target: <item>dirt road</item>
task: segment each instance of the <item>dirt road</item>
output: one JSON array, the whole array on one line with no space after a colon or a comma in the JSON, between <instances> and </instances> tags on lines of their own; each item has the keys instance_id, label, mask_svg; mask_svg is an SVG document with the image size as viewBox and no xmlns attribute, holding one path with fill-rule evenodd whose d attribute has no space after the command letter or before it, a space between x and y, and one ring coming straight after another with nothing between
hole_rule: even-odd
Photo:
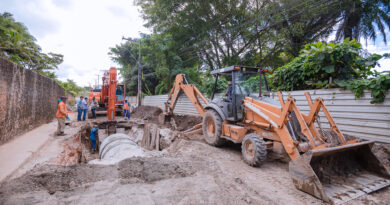
<instances>
[{"instance_id":1,"label":"dirt road","mask_svg":"<svg viewBox=\"0 0 390 205\"><path fill-rule=\"evenodd\" d=\"M60 203L69 204L129 204L326 204L321 201L296 189L289 176L287 163L273 160L268 160L261 168L254 168L245 164L241 158L240 146L228 143L220 148L213 147L206 144L201 135L194 135L189 138L179 138L159 156L151 157L140 157L126 159L117 164L108 166L85 164L79 164L72 166L44 165L35 167L22 176L8 181L0 185L0 201L4 204L29 204L33 203L52 204ZM354 200L348 204L390 204L390 189L387 188Z\"/></svg>"}]
</instances>

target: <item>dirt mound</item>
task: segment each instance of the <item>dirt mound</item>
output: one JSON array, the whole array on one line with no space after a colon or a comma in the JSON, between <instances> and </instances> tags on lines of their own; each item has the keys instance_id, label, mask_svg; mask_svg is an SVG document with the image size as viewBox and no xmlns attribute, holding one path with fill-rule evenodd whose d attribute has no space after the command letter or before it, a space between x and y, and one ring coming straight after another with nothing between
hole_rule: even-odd
<instances>
[{"instance_id":1,"label":"dirt mound","mask_svg":"<svg viewBox=\"0 0 390 205\"><path fill-rule=\"evenodd\" d=\"M385 167L390 174L390 144L375 143L372 148L372 151L380 161Z\"/></svg>"},{"instance_id":2,"label":"dirt mound","mask_svg":"<svg viewBox=\"0 0 390 205\"><path fill-rule=\"evenodd\" d=\"M102 181L112 181L116 179L120 180L122 184L135 183L141 182L145 183L152 182L164 179L184 177L194 174L195 172L189 163L182 162L168 158L130 158L120 162L116 165L105 166L99 165L81 165L69 166L47 165L34 168L28 173L19 178L4 182L0 186L0 201L6 201L11 195L15 194L39 191L47 191L50 195L59 192L65 192L70 191L87 183Z\"/></svg>"},{"instance_id":3,"label":"dirt mound","mask_svg":"<svg viewBox=\"0 0 390 205\"><path fill-rule=\"evenodd\" d=\"M82 165L69 166L48 165L44 165L33 169L29 172L19 178L4 182L0 186L0 201L1 201L11 194L46 190L50 195L58 191L67 191L84 183L98 181L104 179L112 179L117 175L115 167L111 166Z\"/></svg>"},{"instance_id":4,"label":"dirt mound","mask_svg":"<svg viewBox=\"0 0 390 205\"><path fill-rule=\"evenodd\" d=\"M177 130L182 131L186 130L202 122L202 118L200 116L184 115L176 115L176 113L173 117L175 125L174 125L169 121L168 121L163 125L166 127L172 128L172 126L175 126ZM140 106L135 109L133 115L132 113L132 118L135 118L147 120L150 122L157 123L158 125L158 121L159 115L163 112L160 108L152 106Z\"/></svg>"},{"instance_id":5,"label":"dirt mound","mask_svg":"<svg viewBox=\"0 0 390 205\"><path fill-rule=\"evenodd\" d=\"M135 108L135 109L131 117L148 120L154 122L158 122L158 118L162 111L160 108L152 106L142 106Z\"/></svg>"},{"instance_id":6,"label":"dirt mound","mask_svg":"<svg viewBox=\"0 0 390 205\"><path fill-rule=\"evenodd\" d=\"M145 182L151 182L171 178L185 177L193 174L194 172L190 164L182 162L178 163L178 161L173 159L167 158L131 158L122 161L118 164L119 170L119 175L121 179L129 179L136 178Z\"/></svg>"},{"instance_id":7,"label":"dirt mound","mask_svg":"<svg viewBox=\"0 0 390 205\"><path fill-rule=\"evenodd\" d=\"M182 131L186 130L202 122L202 118L200 116L182 115L174 115L173 117L177 127L177 130Z\"/></svg>"}]
</instances>

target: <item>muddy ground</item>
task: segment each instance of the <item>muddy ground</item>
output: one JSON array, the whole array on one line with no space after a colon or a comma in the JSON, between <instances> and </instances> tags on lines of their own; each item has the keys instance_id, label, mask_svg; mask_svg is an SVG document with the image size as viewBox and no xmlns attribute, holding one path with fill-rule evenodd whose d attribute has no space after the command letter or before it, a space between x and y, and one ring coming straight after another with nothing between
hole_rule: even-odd
<instances>
[{"instance_id":1,"label":"muddy ground","mask_svg":"<svg viewBox=\"0 0 390 205\"><path fill-rule=\"evenodd\" d=\"M101 165L79 164L67 166L44 164L34 167L21 177L9 180L0 185L0 204L30 204L34 203L49 204L93 204L156 204L326 204L321 201L296 189L291 180L288 171L288 163L270 159L259 168L254 168L245 164L241 158L240 146L228 143L219 148L213 147L206 144L201 135L194 135L187 138L177 138L160 156L125 159L117 164L105 166ZM348 204L390 204L390 187L354 200ZM389 146L374 146L382 160L389 160ZM149 114L149 120L154 121L158 116L152 114L157 110L148 109L141 114L137 112L131 116L141 118ZM195 125L201 121L191 121L179 120L179 122Z\"/></svg>"}]
</instances>

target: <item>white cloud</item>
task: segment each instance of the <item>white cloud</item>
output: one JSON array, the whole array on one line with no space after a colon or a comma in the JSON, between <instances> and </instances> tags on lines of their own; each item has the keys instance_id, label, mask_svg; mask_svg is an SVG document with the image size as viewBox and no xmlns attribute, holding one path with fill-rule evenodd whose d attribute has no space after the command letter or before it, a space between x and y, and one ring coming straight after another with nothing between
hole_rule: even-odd
<instances>
[{"instance_id":1,"label":"white cloud","mask_svg":"<svg viewBox=\"0 0 390 205\"><path fill-rule=\"evenodd\" d=\"M0 4L0 12L8 11L13 14L16 20L24 23L29 29L32 35L36 36L38 44L42 47L44 52L52 52L59 53L64 55L64 61L56 72L61 80L72 79L82 86L87 86L90 84L94 84L97 79L97 74L101 74L101 70L107 70L112 66L116 66L110 59L108 55L109 49L122 41L122 36L129 37L138 37L140 32L145 33L150 32L142 26L145 23L141 17L137 7L133 5L132 1L126 0L71 0L67 1L63 0L38 0L34 1L20 0L3 0Z\"/></svg>"},{"instance_id":2,"label":"white cloud","mask_svg":"<svg viewBox=\"0 0 390 205\"><path fill-rule=\"evenodd\" d=\"M368 40L366 45L365 40L362 39L361 41L364 49L365 49L370 53L374 53L382 55L386 53L390 53L390 42L387 43L387 46L382 40L381 42L382 38L379 39L381 40L376 40L376 42L375 43L369 40ZM379 61L380 67L377 66L375 69L380 72L383 71L390 71L390 59L384 59L384 58ZM390 37L390 32L388 32L386 33L388 38Z\"/></svg>"}]
</instances>

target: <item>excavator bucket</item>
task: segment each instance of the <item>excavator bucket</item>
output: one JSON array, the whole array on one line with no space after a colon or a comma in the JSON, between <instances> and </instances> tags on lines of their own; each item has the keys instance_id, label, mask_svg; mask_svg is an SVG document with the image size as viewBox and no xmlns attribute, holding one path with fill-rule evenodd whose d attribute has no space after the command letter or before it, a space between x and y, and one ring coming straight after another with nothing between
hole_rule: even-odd
<instances>
[{"instance_id":1,"label":"excavator bucket","mask_svg":"<svg viewBox=\"0 0 390 205\"><path fill-rule=\"evenodd\" d=\"M290 175L297 189L301 190L325 201L334 204L341 204L358 197L385 187L390 185L390 176L382 164L372 152L371 147L374 142L370 141L365 141L341 146L309 151L297 158L291 161L289 165L289 169Z\"/></svg>"}]
</instances>

